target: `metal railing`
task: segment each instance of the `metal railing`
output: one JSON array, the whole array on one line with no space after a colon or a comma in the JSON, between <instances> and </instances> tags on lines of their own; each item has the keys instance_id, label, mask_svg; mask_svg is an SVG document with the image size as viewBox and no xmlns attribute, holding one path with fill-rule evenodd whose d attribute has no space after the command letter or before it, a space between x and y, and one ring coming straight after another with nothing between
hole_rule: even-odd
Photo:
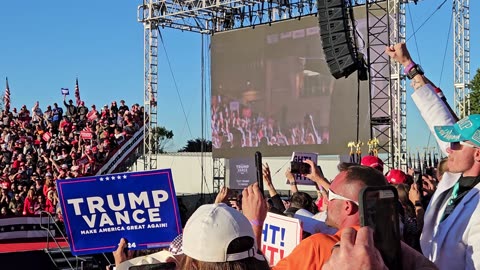
<instances>
[{"instance_id":1,"label":"metal railing","mask_svg":"<svg viewBox=\"0 0 480 270\"><path fill-rule=\"evenodd\" d=\"M47 244L46 249L47 253L54 264L58 267L55 261L50 254L50 243L52 239L56 247L60 252L70 268L72 269L79 269L83 270L84 263L88 260L81 257L75 256L75 267L71 264L67 256L63 250L60 244L56 238L57 238L52 232L50 228L53 224L59 233L61 238L66 242L68 242L67 238L61 229L55 221L54 223L54 218L50 212L42 211L40 215L41 220L40 227L47 231ZM112 264L106 254L102 253L103 256L108 264ZM48 221L47 226L43 223L43 217L47 217Z\"/></svg>"},{"instance_id":2,"label":"metal railing","mask_svg":"<svg viewBox=\"0 0 480 270\"><path fill-rule=\"evenodd\" d=\"M78 265L79 258L76 256L76 267L74 268L68 259L62 248L57 240L55 235L52 232L50 228L51 228L52 223L53 223L55 227L60 234L63 240L68 241L66 237L60 228L57 223L53 222L54 220L53 216L49 212L43 211L40 214L40 221L41 219L40 228L41 228L47 231L47 245L46 250L53 263L57 266L55 261L51 256L49 251L50 249L50 238L55 242L56 246L60 251L60 252L71 269L77 269ZM43 219L46 216L48 219L48 223L46 227L44 226ZM83 270L83 260L81 264Z\"/></svg>"}]
</instances>

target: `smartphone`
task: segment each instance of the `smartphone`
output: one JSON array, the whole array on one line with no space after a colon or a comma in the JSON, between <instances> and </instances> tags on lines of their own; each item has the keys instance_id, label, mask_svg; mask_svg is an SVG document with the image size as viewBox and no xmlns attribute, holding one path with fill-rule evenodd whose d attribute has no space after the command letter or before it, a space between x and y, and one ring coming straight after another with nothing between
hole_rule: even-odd
<instances>
[{"instance_id":1,"label":"smartphone","mask_svg":"<svg viewBox=\"0 0 480 270\"><path fill-rule=\"evenodd\" d=\"M263 175L263 173L262 156L261 152L257 151L255 154L255 159L256 173L258 186L260 190L262 195L264 195Z\"/></svg>"},{"instance_id":2,"label":"smartphone","mask_svg":"<svg viewBox=\"0 0 480 270\"><path fill-rule=\"evenodd\" d=\"M375 246L380 252L386 266L391 270L398 269L402 269L401 245L400 244L401 236L399 228L399 222L398 205L399 203L397 190L392 186L383 186L379 187L366 187L361 190L359 196L359 206L361 226L370 226L374 231L374 238Z\"/></svg>"},{"instance_id":3,"label":"smartphone","mask_svg":"<svg viewBox=\"0 0 480 270\"><path fill-rule=\"evenodd\" d=\"M425 174L433 177L435 176L434 168L433 167L429 167L425 169Z\"/></svg>"},{"instance_id":4,"label":"smartphone","mask_svg":"<svg viewBox=\"0 0 480 270\"><path fill-rule=\"evenodd\" d=\"M291 173L296 174L309 174L311 173L311 169L309 164L308 163L293 161L291 161L290 168Z\"/></svg>"},{"instance_id":5,"label":"smartphone","mask_svg":"<svg viewBox=\"0 0 480 270\"><path fill-rule=\"evenodd\" d=\"M416 170L414 172L414 183L417 187L418 192L419 191L421 199L423 196L423 177L421 172Z\"/></svg>"}]
</instances>

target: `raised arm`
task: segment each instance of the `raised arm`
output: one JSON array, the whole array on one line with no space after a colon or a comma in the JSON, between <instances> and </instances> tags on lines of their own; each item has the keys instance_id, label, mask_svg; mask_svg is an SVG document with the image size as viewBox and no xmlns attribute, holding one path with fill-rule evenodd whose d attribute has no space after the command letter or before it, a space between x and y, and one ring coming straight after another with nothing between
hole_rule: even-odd
<instances>
[{"instance_id":1,"label":"raised arm","mask_svg":"<svg viewBox=\"0 0 480 270\"><path fill-rule=\"evenodd\" d=\"M285 173L286 178L290 185L290 189L292 193L292 194L298 192L298 188L295 180L295 176L291 173L290 168L287 168L287 169Z\"/></svg>"},{"instance_id":2,"label":"raised arm","mask_svg":"<svg viewBox=\"0 0 480 270\"><path fill-rule=\"evenodd\" d=\"M258 182L253 184L243 190L242 195L243 195L242 204L243 213L251 223L253 231L255 236L258 249L261 250L261 239L263 227L263 224L267 214L267 208L266 203L260 190L258 186Z\"/></svg>"},{"instance_id":3,"label":"raised arm","mask_svg":"<svg viewBox=\"0 0 480 270\"><path fill-rule=\"evenodd\" d=\"M277 192L274 186L272 181L270 169L268 163L264 163L266 164L263 164L263 179L268 189L271 200L273 204L273 208L274 206L278 211L282 212L286 211L282 201L280 196Z\"/></svg>"},{"instance_id":4,"label":"raised arm","mask_svg":"<svg viewBox=\"0 0 480 270\"><path fill-rule=\"evenodd\" d=\"M325 178L323 174L313 161L309 160L304 160L304 162L309 164L311 168L311 173L306 175L305 176L315 182L319 187L323 187L325 190L329 190L330 185L329 181Z\"/></svg>"},{"instance_id":5,"label":"raised arm","mask_svg":"<svg viewBox=\"0 0 480 270\"><path fill-rule=\"evenodd\" d=\"M409 53L405 43L399 43L386 48L386 54L390 56L393 60L399 62L403 67L404 65L405 72L411 81L411 85L415 90L412 96L412 98L426 123L429 127L430 131L434 134L440 147L445 154L447 154L446 150L450 143L448 143L441 141L436 137L434 130L434 126L453 125L456 121L456 117L449 108L448 104L446 100L442 100L436 92L435 87L428 82L430 82L421 69L412 59Z\"/></svg>"}]
</instances>

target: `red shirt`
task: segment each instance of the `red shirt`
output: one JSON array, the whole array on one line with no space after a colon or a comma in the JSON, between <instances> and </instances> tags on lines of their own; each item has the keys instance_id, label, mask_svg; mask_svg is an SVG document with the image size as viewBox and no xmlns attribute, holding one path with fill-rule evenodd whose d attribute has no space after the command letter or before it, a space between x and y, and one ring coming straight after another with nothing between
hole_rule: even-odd
<instances>
[{"instance_id":1,"label":"red shirt","mask_svg":"<svg viewBox=\"0 0 480 270\"><path fill-rule=\"evenodd\" d=\"M43 193L45 198L48 198L48 192L51 190L55 190L55 188L53 187L49 187L46 185L44 185L43 188Z\"/></svg>"},{"instance_id":2,"label":"red shirt","mask_svg":"<svg viewBox=\"0 0 480 270\"><path fill-rule=\"evenodd\" d=\"M12 168L14 169L18 169L20 165L20 162L22 162L17 159L15 159L12 164Z\"/></svg>"},{"instance_id":3,"label":"red shirt","mask_svg":"<svg viewBox=\"0 0 480 270\"><path fill-rule=\"evenodd\" d=\"M11 181L7 180L3 180L1 183L1 188L3 189L10 190L11 185Z\"/></svg>"},{"instance_id":4,"label":"red shirt","mask_svg":"<svg viewBox=\"0 0 480 270\"><path fill-rule=\"evenodd\" d=\"M47 198L46 201L45 211L49 212L50 213L54 213L55 211L55 206L51 200Z\"/></svg>"},{"instance_id":5,"label":"red shirt","mask_svg":"<svg viewBox=\"0 0 480 270\"><path fill-rule=\"evenodd\" d=\"M26 197L24 202L24 206L23 215L33 215L35 214L34 209L34 202L32 198L28 197Z\"/></svg>"},{"instance_id":6,"label":"red shirt","mask_svg":"<svg viewBox=\"0 0 480 270\"><path fill-rule=\"evenodd\" d=\"M62 121L60 124L60 128L62 128L66 133L70 133L72 129L72 123L67 121Z\"/></svg>"}]
</instances>

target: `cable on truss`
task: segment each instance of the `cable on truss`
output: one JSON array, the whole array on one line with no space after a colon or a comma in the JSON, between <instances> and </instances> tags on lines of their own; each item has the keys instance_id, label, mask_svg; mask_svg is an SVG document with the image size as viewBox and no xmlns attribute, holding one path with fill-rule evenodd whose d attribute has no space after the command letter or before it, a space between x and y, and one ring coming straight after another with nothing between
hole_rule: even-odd
<instances>
[{"instance_id":1,"label":"cable on truss","mask_svg":"<svg viewBox=\"0 0 480 270\"><path fill-rule=\"evenodd\" d=\"M434 11L419 27L418 29L414 31L412 35L408 38L407 38L406 42L408 42L412 36L414 36L418 30L419 30L430 20L437 11L439 11L446 2L448 0L444 0Z\"/></svg>"}]
</instances>

